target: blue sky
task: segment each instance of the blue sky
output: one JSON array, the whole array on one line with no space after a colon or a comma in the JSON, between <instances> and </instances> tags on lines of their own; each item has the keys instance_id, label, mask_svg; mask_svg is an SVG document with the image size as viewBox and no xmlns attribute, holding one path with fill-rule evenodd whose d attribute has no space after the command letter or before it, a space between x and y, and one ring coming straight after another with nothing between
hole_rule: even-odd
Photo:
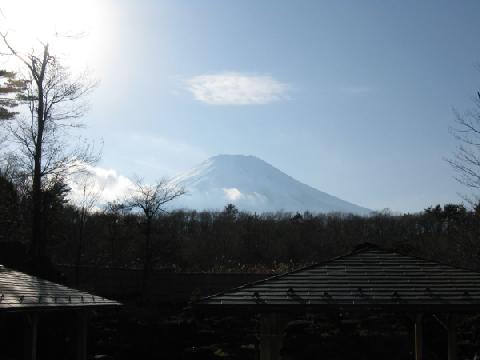
<instances>
[{"instance_id":1,"label":"blue sky","mask_svg":"<svg viewBox=\"0 0 480 360\"><path fill-rule=\"evenodd\" d=\"M103 159L99 165L127 176L135 173L149 180L178 174L210 156L221 154L247 154L257 156L303 182L344 199L372 209L390 208L396 211L417 211L434 204L461 201L457 193L467 191L453 180L453 172L443 158L450 156L456 144L448 130L453 123L453 107L465 112L473 106L473 98L480 85L480 29L478 25L479 1L356 1L197 1L119 0L109 2L108 22L109 36L104 45L109 54L97 68L102 83L91 98L91 110L85 118L87 136L104 140Z\"/></svg>"}]
</instances>

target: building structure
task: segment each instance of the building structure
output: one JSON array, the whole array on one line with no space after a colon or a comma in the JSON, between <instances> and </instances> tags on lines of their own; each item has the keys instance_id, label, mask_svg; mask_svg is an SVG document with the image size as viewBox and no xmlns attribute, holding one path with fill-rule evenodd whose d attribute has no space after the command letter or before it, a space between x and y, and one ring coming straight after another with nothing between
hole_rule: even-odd
<instances>
[{"instance_id":1,"label":"building structure","mask_svg":"<svg viewBox=\"0 0 480 360\"><path fill-rule=\"evenodd\" d=\"M75 327L75 341L71 341L77 346L73 352L78 360L87 360L87 332L89 311L117 307L122 304L115 301L71 288L21 272L10 269L0 265L0 330L2 326L2 320L9 316L15 316L15 323L23 322L24 339L23 348L23 357L27 360L36 360L38 355L39 319L47 320L55 314L73 315L74 323L69 325Z\"/></svg>"},{"instance_id":2,"label":"building structure","mask_svg":"<svg viewBox=\"0 0 480 360\"><path fill-rule=\"evenodd\" d=\"M365 244L348 254L291 272L241 286L231 290L201 299L195 305L196 311L234 314L247 313L260 315L259 338L261 360L279 360L283 334L288 320L296 315L318 313L358 311L379 313L386 312L407 314L412 318L414 326L414 351L416 360L423 360L423 320L425 315L433 315L442 322L446 329L448 342L448 360L457 360L456 324L458 316L465 313L478 312L480 308L480 273L380 248L371 244Z\"/></svg>"}]
</instances>

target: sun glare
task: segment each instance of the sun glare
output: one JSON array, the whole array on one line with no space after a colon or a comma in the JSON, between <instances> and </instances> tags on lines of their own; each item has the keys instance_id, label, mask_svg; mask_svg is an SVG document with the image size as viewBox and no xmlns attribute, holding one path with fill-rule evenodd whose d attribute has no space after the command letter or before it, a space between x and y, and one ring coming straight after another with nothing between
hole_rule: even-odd
<instances>
[{"instance_id":1,"label":"sun glare","mask_svg":"<svg viewBox=\"0 0 480 360\"><path fill-rule=\"evenodd\" d=\"M0 4L0 28L2 32L7 32L9 40L23 51L28 51L40 42L48 43L52 51L61 56L64 62L75 71L86 67L96 68L100 65L108 50L109 18L109 6L108 1L90 0L16 0Z\"/></svg>"}]
</instances>

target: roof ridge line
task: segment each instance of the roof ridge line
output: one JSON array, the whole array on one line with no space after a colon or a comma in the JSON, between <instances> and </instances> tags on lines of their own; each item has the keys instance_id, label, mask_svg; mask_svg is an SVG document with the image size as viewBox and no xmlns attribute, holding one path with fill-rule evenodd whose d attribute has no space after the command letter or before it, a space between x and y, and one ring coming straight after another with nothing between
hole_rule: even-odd
<instances>
[{"instance_id":1,"label":"roof ridge line","mask_svg":"<svg viewBox=\"0 0 480 360\"><path fill-rule=\"evenodd\" d=\"M439 265L448 266L447 267L474 273L480 273L480 270L476 270L469 268L464 267L462 266L454 265L441 261L439 261L424 257L416 255L408 254L402 252L394 249L379 249L382 250L388 251L394 254L412 258L415 259L427 262L435 263L435 264Z\"/></svg>"},{"instance_id":2,"label":"roof ridge line","mask_svg":"<svg viewBox=\"0 0 480 360\"><path fill-rule=\"evenodd\" d=\"M471 268L467 268L462 266L454 265L450 264L446 262L436 260L417 255L409 254L403 252L391 247L387 248L386 247L382 247L373 243L367 242L360 244L352 251L350 255L352 255L374 249L381 251L385 253L389 253L414 259L432 263L439 265L447 266L447 267L465 271L476 273L480 273L480 270L475 270Z\"/></svg>"},{"instance_id":3,"label":"roof ridge line","mask_svg":"<svg viewBox=\"0 0 480 360\"><path fill-rule=\"evenodd\" d=\"M315 267L324 265L327 263L355 254L359 250L355 249L354 250L344 254L316 263L308 265L302 267L297 269L272 276L267 277L267 278L248 283L244 284L240 286L229 289L225 291L213 294L202 298L197 301L192 303L193 304L198 303L205 300L208 300L213 297L224 295L228 293L240 290L246 287L260 284L264 282L276 279ZM361 251L365 251L363 248Z\"/></svg>"},{"instance_id":4,"label":"roof ridge line","mask_svg":"<svg viewBox=\"0 0 480 360\"><path fill-rule=\"evenodd\" d=\"M298 269L267 277L263 279L248 283L217 293L205 297L190 303L193 305L210 299L214 297L226 295L226 294L238 291L248 287L258 285L273 280L285 277L285 276L314 268L320 266L328 265L328 263L336 261L343 258L358 254L372 250L377 250L384 253L407 257L427 262L434 263L456 269L478 274L480 271L464 268L425 258L418 256L403 253L392 248L384 248L378 245L367 242L358 245L352 250L347 253L318 262L298 268Z\"/></svg>"}]
</instances>

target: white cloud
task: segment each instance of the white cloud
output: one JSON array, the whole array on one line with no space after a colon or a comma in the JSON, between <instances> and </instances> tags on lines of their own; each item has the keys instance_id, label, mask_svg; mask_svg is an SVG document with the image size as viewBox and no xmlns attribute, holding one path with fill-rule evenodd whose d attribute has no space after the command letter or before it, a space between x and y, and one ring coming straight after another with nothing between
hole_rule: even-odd
<instances>
[{"instance_id":1,"label":"white cloud","mask_svg":"<svg viewBox=\"0 0 480 360\"><path fill-rule=\"evenodd\" d=\"M243 196L241 192L236 188L224 188L222 189L224 193L226 198L231 201L235 201L239 199Z\"/></svg>"},{"instance_id":2,"label":"white cloud","mask_svg":"<svg viewBox=\"0 0 480 360\"><path fill-rule=\"evenodd\" d=\"M122 175L119 175L115 170L102 168L89 165L84 165L85 172L71 175L68 181L68 184L71 189L69 196L70 200L74 203L79 204L89 199L84 198L95 198L95 204L105 204L110 201L119 200L124 200L133 187L133 182L128 178ZM84 194L84 188L85 184L87 192Z\"/></svg>"},{"instance_id":3,"label":"white cloud","mask_svg":"<svg viewBox=\"0 0 480 360\"><path fill-rule=\"evenodd\" d=\"M187 88L193 95L196 100L209 104L216 105L240 105L265 104L277 101L285 98L288 86L267 75L250 75L232 72L224 73L199 75L187 80Z\"/></svg>"},{"instance_id":4,"label":"white cloud","mask_svg":"<svg viewBox=\"0 0 480 360\"><path fill-rule=\"evenodd\" d=\"M203 150L185 142L152 134L130 134L125 142L130 146L115 147L113 155L105 161L113 164L113 168L107 168L82 164L84 172L71 174L67 181L71 190L68 198L74 203L80 205L86 200L85 195L96 198L97 209L111 201L123 201L134 188L133 178L137 173L148 183L163 178L169 178L209 157ZM128 176L122 175L115 168L122 169L126 166L129 170ZM84 194L84 185L87 181L87 194Z\"/></svg>"}]
</instances>

